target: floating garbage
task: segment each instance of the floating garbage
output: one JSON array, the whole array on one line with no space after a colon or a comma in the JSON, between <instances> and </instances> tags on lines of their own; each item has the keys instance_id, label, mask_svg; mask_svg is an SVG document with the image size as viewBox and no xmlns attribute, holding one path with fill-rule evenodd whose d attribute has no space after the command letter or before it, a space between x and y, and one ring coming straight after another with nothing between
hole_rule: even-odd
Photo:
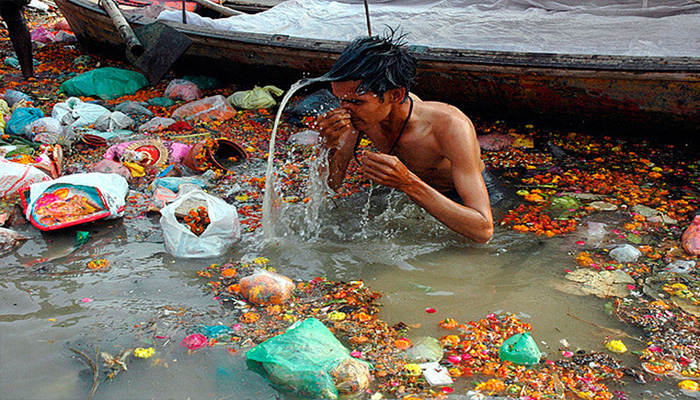
<instances>
[{"instance_id":1,"label":"floating garbage","mask_svg":"<svg viewBox=\"0 0 700 400\"><path fill-rule=\"evenodd\" d=\"M499 356L502 361L509 361L517 365L534 365L540 362L541 353L538 348L537 345L528 332L524 332L513 335L504 341L499 351Z\"/></svg>"},{"instance_id":2,"label":"floating garbage","mask_svg":"<svg viewBox=\"0 0 700 400\"><path fill-rule=\"evenodd\" d=\"M128 183L122 176L115 174L85 173L64 176L51 181L32 184L27 190L21 192L25 215L32 225L43 231L56 230L105 218L109 219L121 217L124 211L128 189Z\"/></svg>"},{"instance_id":3,"label":"floating garbage","mask_svg":"<svg viewBox=\"0 0 700 400\"><path fill-rule=\"evenodd\" d=\"M64 124L74 127L81 127L94 124L103 114L108 114L111 112L106 108L97 104L85 102L76 97L69 97L66 101L57 103L54 105L51 116Z\"/></svg>"},{"instance_id":4,"label":"floating garbage","mask_svg":"<svg viewBox=\"0 0 700 400\"><path fill-rule=\"evenodd\" d=\"M262 269L258 269L255 273L240 280L240 289L241 293L248 301L258 304L283 304L290 298L291 294L295 287L294 283L288 278L282 275Z\"/></svg>"},{"instance_id":5,"label":"floating garbage","mask_svg":"<svg viewBox=\"0 0 700 400\"><path fill-rule=\"evenodd\" d=\"M631 263L636 262L638 258L642 255L641 251L635 246L627 244L624 244L617 247L610 251L610 257L616 261L622 263Z\"/></svg>"},{"instance_id":6,"label":"floating garbage","mask_svg":"<svg viewBox=\"0 0 700 400\"><path fill-rule=\"evenodd\" d=\"M25 240L28 240L29 238L13 230L0 227L0 254L7 252L12 250Z\"/></svg>"},{"instance_id":7,"label":"floating garbage","mask_svg":"<svg viewBox=\"0 0 700 400\"><path fill-rule=\"evenodd\" d=\"M438 362L443 358L443 347L438 339L431 337L421 337L414 340L412 346L404 351L407 357L412 361L417 363Z\"/></svg>"},{"instance_id":8,"label":"floating garbage","mask_svg":"<svg viewBox=\"0 0 700 400\"><path fill-rule=\"evenodd\" d=\"M166 250L174 256L184 258L195 258L218 257L225 253L233 243L240 239L240 227L236 207L225 202L219 198L200 190L193 190L178 196L177 199L160 210L161 215L160 222L164 237ZM185 216L189 215L190 211L203 206L207 212L208 222L201 233L197 234L192 231L190 226L184 222ZM194 221L195 224L204 224L200 216L200 222Z\"/></svg>"},{"instance_id":9,"label":"floating garbage","mask_svg":"<svg viewBox=\"0 0 700 400\"><path fill-rule=\"evenodd\" d=\"M610 351L617 354L622 354L626 352L627 352L627 348L625 344L620 340L610 340L605 343L605 347Z\"/></svg>"},{"instance_id":10,"label":"floating garbage","mask_svg":"<svg viewBox=\"0 0 700 400\"><path fill-rule=\"evenodd\" d=\"M336 399L340 397L351 397L361 394L369 387L370 375L368 367L365 362L351 357L349 352L321 322L314 318L309 318L302 322L295 324L284 333L267 340L246 352L247 360L259 364L253 364L254 368L259 365L273 384L308 398Z\"/></svg>"},{"instance_id":11,"label":"floating garbage","mask_svg":"<svg viewBox=\"0 0 700 400\"><path fill-rule=\"evenodd\" d=\"M181 346L190 350L195 350L203 348L208 346L209 342L206 336L197 333L186 336L181 342Z\"/></svg>"}]
</instances>

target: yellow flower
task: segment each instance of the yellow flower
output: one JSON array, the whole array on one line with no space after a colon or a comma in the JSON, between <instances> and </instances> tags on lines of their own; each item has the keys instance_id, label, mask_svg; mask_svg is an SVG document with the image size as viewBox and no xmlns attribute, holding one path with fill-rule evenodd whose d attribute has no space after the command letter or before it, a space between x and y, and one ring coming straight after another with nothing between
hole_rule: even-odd
<instances>
[{"instance_id":1,"label":"yellow flower","mask_svg":"<svg viewBox=\"0 0 700 400\"><path fill-rule=\"evenodd\" d=\"M622 341L618 340L614 340L607 342L605 346L610 351L614 353L621 354L626 352L627 351L627 347L626 346Z\"/></svg>"},{"instance_id":2,"label":"yellow flower","mask_svg":"<svg viewBox=\"0 0 700 400\"><path fill-rule=\"evenodd\" d=\"M341 321L345 319L346 318L346 314L342 312L338 311L332 311L332 312L328 314L328 319L329 319L333 321Z\"/></svg>"},{"instance_id":3,"label":"yellow flower","mask_svg":"<svg viewBox=\"0 0 700 400\"><path fill-rule=\"evenodd\" d=\"M417 376L421 375L422 371L419 365L412 363L408 363L410 364L405 364L403 368L407 375L412 376Z\"/></svg>"},{"instance_id":4,"label":"yellow flower","mask_svg":"<svg viewBox=\"0 0 700 400\"><path fill-rule=\"evenodd\" d=\"M364 138L360 140L360 146L363 147L369 146L371 142L368 139Z\"/></svg>"},{"instance_id":5,"label":"yellow flower","mask_svg":"<svg viewBox=\"0 0 700 400\"><path fill-rule=\"evenodd\" d=\"M694 381L690 380L684 380L678 383L678 388L682 390L693 392L700 392L700 384Z\"/></svg>"},{"instance_id":6,"label":"yellow flower","mask_svg":"<svg viewBox=\"0 0 700 400\"><path fill-rule=\"evenodd\" d=\"M141 358L146 359L151 357L155 354L155 350L151 347L152 348L137 348L134 350L134 354L137 358Z\"/></svg>"},{"instance_id":7,"label":"yellow flower","mask_svg":"<svg viewBox=\"0 0 700 400\"><path fill-rule=\"evenodd\" d=\"M260 265L263 265L269 263L269 259L268 259L264 257L259 257L252 260L252 263Z\"/></svg>"},{"instance_id":8,"label":"yellow flower","mask_svg":"<svg viewBox=\"0 0 700 400\"><path fill-rule=\"evenodd\" d=\"M234 197L238 201L247 201L249 198L250 197L246 194L240 194Z\"/></svg>"}]
</instances>

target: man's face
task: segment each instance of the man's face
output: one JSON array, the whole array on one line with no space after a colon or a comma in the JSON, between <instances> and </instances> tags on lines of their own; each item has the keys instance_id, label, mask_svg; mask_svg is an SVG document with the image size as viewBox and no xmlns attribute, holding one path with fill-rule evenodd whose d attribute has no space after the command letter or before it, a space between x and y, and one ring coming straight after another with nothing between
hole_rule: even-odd
<instances>
[{"instance_id":1,"label":"man's face","mask_svg":"<svg viewBox=\"0 0 700 400\"><path fill-rule=\"evenodd\" d=\"M388 117L391 107L386 101L382 101L376 94L370 92L362 94L357 94L356 90L361 81L348 81L344 82L333 82L332 87L333 93L340 101L342 107L350 113L352 125L359 130L364 130L376 125Z\"/></svg>"}]
</instances>

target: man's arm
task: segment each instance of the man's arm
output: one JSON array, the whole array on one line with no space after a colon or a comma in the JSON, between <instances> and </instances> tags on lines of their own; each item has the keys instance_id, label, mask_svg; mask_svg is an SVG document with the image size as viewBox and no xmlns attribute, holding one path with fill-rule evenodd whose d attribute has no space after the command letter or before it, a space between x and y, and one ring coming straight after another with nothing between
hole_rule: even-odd
<instances>
[{"instance_id":1,"label":"man's arm","mask_svg":"<svg viewBox=\"0 0 700 400\"><path fill-rule=\"evenodd\" d=\"M493 221L488 194L480 169L479 155L473 146L478 146L471 125L457 124L459 126L449 128L440 139L442 150L451 163L454 184L465 205L454 202L426 183L408 169L397 157L363 151L363 171L368 178L377 183L403 191L416 203L441 222L454 231L477 242L485 243L493 236Z\"/></svg>"},{"instance_id":2,"label":"man's arm","mask_svg":"<svg viewBox=\"0 0 700 400\"><path fill-rule=\"evenodd\" d=\"M337 190L343 182L348 165L353 156L355 145L359 135L352 125L347 111L341 108L328 112L318 117L317 121L323 141L323 146L329 148L328 161L329 172L327 182L332 189Z\"/></svg>"}]
</instances>

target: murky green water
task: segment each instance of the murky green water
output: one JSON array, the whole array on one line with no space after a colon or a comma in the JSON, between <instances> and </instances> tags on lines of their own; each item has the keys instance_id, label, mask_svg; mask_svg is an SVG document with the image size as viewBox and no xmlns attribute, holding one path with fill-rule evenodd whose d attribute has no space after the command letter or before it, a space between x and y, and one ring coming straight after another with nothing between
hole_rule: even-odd
<instances>
[{"instance_id":1,"label":"murky green water","mask_svg":"<svg viewBox=\"0 0 700 400\"><path fill-rule=\"evenodd\" d=\"M14 228L32 238L15 251L0 258L4 277L0 286L0 396L4 399L86 399L92 385L92 372L85 362L68 348L76 348L94 357L95 348L115 354L124 348L156 346L157 356L147 360L129 358L127 371L99 385L95 399L171 398L176 399L259 399L282 398L263 378L245 368L244 357L217 346L190 354L179 345L191 324L234 324L235 318L202 288L206 281L194 272L210 264L228 259L198 260L175 259L165 252L157 217L102 222L88 226L92 236L84 246L65 256L75 241L75 230L44 235L29 225ZM541 349L557 360L560 339L566 339L573 348L604 351L603 342L608 332L569 316L567 312L589 322L639 335L604 312L605 299L564 294L552 287L573 264L569 251L576 251L577 234L562 238L546 239L499 230L489 244L475 246L451 233L401 195L374 188L371 195L361 193L347 199L338 200L319 210L317 228L305 226L303 205L293 206L283 224L285 235L264 246L261 232L246 235L232 250L231 256L241 260L265 255L280 272L294 279L309 279L323 274L334 280L363 279L374 290L384 294L382 317L390 323L422 324L409 336L442 335L436 323L448 316L462 322L483 318L487 313L502 310L517 313L534 327L533 335ZM632 383L625 388L631 398L676 398L677 392L671 382L642 386ZM103 257L112 263L108 271L84 273L86 262ZM631 350L641 350L641 344L625 340ZM36 259L64 256L38 265ZM626 361L636 366L634 356L624 357ZM436 314L425 313L427 307L436 308Z\"/></svg>"}]
</instances>

